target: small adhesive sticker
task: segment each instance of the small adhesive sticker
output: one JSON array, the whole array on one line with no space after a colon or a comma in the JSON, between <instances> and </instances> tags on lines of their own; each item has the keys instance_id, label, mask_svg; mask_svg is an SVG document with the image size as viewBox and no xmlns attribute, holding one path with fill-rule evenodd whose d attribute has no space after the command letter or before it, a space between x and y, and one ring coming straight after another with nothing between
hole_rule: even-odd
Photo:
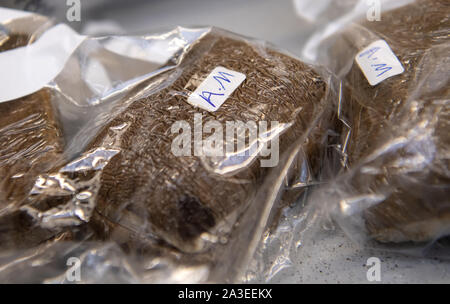
<instances>
[{"instance_id":1,"label":"small adhesive sticker","mask_svg":"<svg viewBox=\"0 0 450 304\"><path fill-rule=\"evenodd\" d=\"M355 59L370 85L374 86L386 79L404 72L404 68L385 40L379 40L372 43L357 54Z\"/></svg>"},{"instance_id":2,"label":"small adhesive sticker","mask_svg":"<svg viewBox=\"0 0 450 304\"><path fill-rule=\"evenodd\" d=\"M187 101L192 105L211 112L217 111L226 100L246 78L244 74L224 68L220 66L214 69L203 82L199 85L195 91L191 93Z\"/></svg>"}]
</instances>

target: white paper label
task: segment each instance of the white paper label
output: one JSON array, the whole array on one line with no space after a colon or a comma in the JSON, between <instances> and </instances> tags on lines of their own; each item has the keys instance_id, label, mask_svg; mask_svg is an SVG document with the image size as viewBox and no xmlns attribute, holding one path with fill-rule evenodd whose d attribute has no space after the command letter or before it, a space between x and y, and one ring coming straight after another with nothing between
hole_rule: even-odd
<instances>
[{"instance_id":1,"label":"white paper label","mask_svg":"<svg viewBox=\"0 0 450 304\"><path fill-rule=\"evenodd\" d=\"M220 107L234 91L246 78L244 74L224 68L219 66L214 69L195 91L191 93L187 101L192 105L196 106L208 111L213 112L219 109Z\"/></svg>"},{"instance_id":2,"label":"white paper label","mask_svg":"<svg viewBox=\"0 0 450 304\"><path fill-rule=\"evenodd\" d=\"M356 61L370 84L370 85L374 86L386 79L393 76L403 73L404 69L401 63L392 51L388 44L383 40L379 40L372 43L356 55Z\"/></svg>"}]
</instances>

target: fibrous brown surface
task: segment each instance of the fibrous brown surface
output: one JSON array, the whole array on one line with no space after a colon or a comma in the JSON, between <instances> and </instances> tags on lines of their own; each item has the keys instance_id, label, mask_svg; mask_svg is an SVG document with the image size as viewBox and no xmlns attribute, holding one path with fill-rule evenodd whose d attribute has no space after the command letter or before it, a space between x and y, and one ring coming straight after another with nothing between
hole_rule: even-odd
<instances>
[{"instance_id":1,"label":"fibrous brown surface","mask_svg":"<svg viewBox=\"0 0 450 304\"><path fill-rule=\"evenodd\" d=\"M382 39L386 41L403 65L405 72L387 79L372 88L355 62L345 78L345 94L347 102L346 115L350 117L352 129L347 149L348 165L351 168L362 160L366 160L365 173L356 175L354 185L364 193L375 193L384 195L385 199L364 212L366 227L373 238L383 242L430 241L450 231L450 170L448 153L450 141L449 133L450 129L449 82L448 74L449 62L448 56L450 23L449 18L450 7L448 1L433 0L435 1L418 1L410 5L388 12L383 12L381 22L364 22L345 33L338 43L337 48L353 54L362 49L375 40Z\"/></svg>"},{"instance_id":2,"label":"fibrous brown surface","mask_svg":"<svg viewBox=\"0 0 450 304\"><path fill-rule=\"evenodd\" d=\"M99 180L92 178L93 183L100 182L93 224L105 238L114 238L114 226L118 225L123 229L148 238L165 242L185 252L197 252L205 249L209 240L223 234L234 225L240 213L261 185L267 168L260 168L259 157L249 165L242 165L242 169L225 175L206 168L205 164L209 159L196 156L175 156L171 150L172 142L178 134L173 134L170 129L174 123L181 120L187 121L193 130L194 113L202 113L203 124L216 119L225 128L226 122L267 121L269 130L273 120L285 125L280 140L280 156L295 141L305 135L304 151L308 157L315 159L319 143L306 136L314 121L323 110L327 86L323 79L310 67L297 60L259 44L253 43L217 30L212 30L187 50L185 56L175 70L158 77L175 80L166 87L151 95L133 102L120 110L87 147L87 155L103 150L116 153L101 171ZM207 112L188 104L186 99L218 65L246 75L246 80L239 86L216 112ZM237 157L234 161L241 162L245 159ZM90 174L85 172L85 177L91 178ZM84 180L76 174L75 179ZM311 170L317 172L317 166ZM158 78L150 81L157 82ZM211 134L204 134L204 138Z\"/></svg>"},{"instance_id":3,"label":"fibrous brown surface","mask_svg":"<svg viewBox=\"0 0 450 304\"><path fill-rule=\"evenodd\" d=\"M50 92L45 88L37 92L15 100L0 103L0 113L2 118L0 123L0 238L4 250L11 243L20 247L32 239L39 243L39 237L35 237L31 224L23 219L23 215L19 215L17 210L26 198L38 175L50 169L62 151L63 143L60 125L56 112L52 105ZM30 41L28 35L14 34L1 41L0 52L27 45ZM23 242L24 238L29 240Z\"/></svg>"}]
</instances>

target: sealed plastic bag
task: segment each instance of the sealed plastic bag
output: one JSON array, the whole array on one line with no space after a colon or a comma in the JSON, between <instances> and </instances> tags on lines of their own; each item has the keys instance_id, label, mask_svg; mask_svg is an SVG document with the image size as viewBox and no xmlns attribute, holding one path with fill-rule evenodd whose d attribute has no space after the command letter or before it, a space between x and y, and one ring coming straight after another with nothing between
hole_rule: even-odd
<instances>
[{"instance_id":1,"label":"sealed plastic bag","mask_svg":"<svg viewBox=\"0 0 450 304\"><path fill-rule=\"evenodd\" d=\"M295 200L321 176L325 137L333 115L332 97L335 93L327 73L307 65L263 42L252 40L214 28L178 29L164 34L144 37L114 37L92 38L79 35L59 24L45 31L29 46L20 49L28 65L21 64L15 75L32 74L27 67L39 74L39 66L53 54L58 57L45 76L54 76L39 89L47 91L59 114L62 152L46 166L26 178L34 183L23 199L4 203L6 212L0 217L0 238L5 252L0 277L5 281L19 268L30 281L65 281L59 261L73 251L82 260L96 254L95 248L104 248L106 256L124 254L115 259L133 266L119 281L174 282L234 281L242 274L268 224L276 220L281 206ZM106 271L103 258L97 264L87 263L91 272ZM13 87L3 97L23 95L23 87ZM65 31L65 43L54 42L54 31ZM50 268L47 278L34 274ZM10 50L7 57L15 59L17 54ZM54 258L42 261L47 252ZM45 265L40 269L30 267L38 264ZM287 187L290 191L280 201Z\"/></svg>"},{"instance_id":2,"label":"sealed plastic bag","mask_svg":"<svg viewBox=\"0 0 450 304\"><path fill-rule=\"evenodd\" d=\"M51 168L54 163L62 154L64 143L58 112L53 103L48 89L43 88L34 93L12 100L3 100L0 104L0 112L2 116L0 123L0 140L2 144L0 150L0 174L1 178L0 187L0 229L3 233L0 239L2 248L20 248L22 243L26 242L30 245L36 244L36 235L43 236L40 232L32 233L22 233L28 228L21 216L17 213L17 209L27 197L38 174ZM0 52L3 53L32 44L36 37L33 35L49 27L49 22L46 18L39 16L31 16L25 13L7 10L16 17L4 27L0 33ZM2 77L8 77L8 69L3 66ZM7 96L8 86L3 86L2 95ZM2 14L1 17L5 17L9 14ZM19 23L19 19L27 21ZM18 81L25 81L22 79L14 79ZM26 15L30 18L22 18ZM15 236L10 238L11 233ZM14 78L14 74L9 76Z\"/></svg>"},{"instance_id":3,"label":"sealed plastic bag","mask_svg":"<svg viewBox=\"0 0 450 304\"><path fill-rule=\"evenodd\" d=\"M315 206L330 214L353 239L371 246L400 249L412 247L426 250L430 244L450 233L449 109L449 32L450 26L448 1L419 1L391 10L382 12L380 21L362 20L355 24L338 28L342 23L333 22L328 27L341 30L324 41L317 40L317 34L308 45L317 45L317 59L325 64L342 79L342 97L338 113L342 123L340 143L335 148L342 156L341 162L346 171L337 176L331 184L322 188L316 193Z\"/></svg>"}]
</instances>

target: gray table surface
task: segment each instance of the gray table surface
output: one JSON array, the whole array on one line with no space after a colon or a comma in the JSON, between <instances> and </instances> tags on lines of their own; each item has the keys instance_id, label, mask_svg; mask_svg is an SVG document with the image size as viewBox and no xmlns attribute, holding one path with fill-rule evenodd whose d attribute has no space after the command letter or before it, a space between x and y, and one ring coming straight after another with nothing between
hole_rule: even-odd
<instances>
[{"instance_id":1,"label":"gray table surface","mask_svg":"<svg viewBox=\"0 0 450 304\"><path fill-rule=\"evenodd\" d=\"M419 258L396 253L376 250L363 249L349 240L340 229L332 231L323 230L315 236L313 240L299 249L290 257L292 266L282 269L268 283L450 283L450 261L433 258ZM370 282L367 278L367 273L370 268L366 263L371 256L380 259L380 282Z\"/></svg>"}]
</instances>

